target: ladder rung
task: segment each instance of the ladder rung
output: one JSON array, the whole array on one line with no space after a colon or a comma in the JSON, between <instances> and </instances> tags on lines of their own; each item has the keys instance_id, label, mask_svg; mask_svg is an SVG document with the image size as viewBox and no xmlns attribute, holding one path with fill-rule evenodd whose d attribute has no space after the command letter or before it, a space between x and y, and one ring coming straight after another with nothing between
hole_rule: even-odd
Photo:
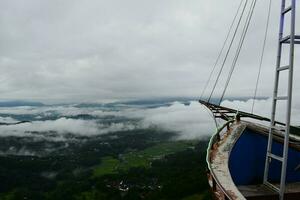
<instances>
[{"instance_id":1,"label":"ladder rung","mask_svg":"<svg viewBox=\"0 0 300 200\"><path fill-rule=\"evenodd\" d=\"M283 158L274 154L270 153L268 153L268 156L272 158L281 162L283 162Z\"/></svg>"},{"instance_id":2,"label":"ladder rung","mask_svg":"<svg viewBox=\"0 0 300 200\"><path fill-rule=\"evenodd\" d=\"M291 36L289 35L285 37L284 37L279 41L282 43L290 43ZM300 40L299 42L300 38L300 35L295 35L294 38L294 43L296 44L300 44Z\"/></svg>"},{"instance_id":3,"label":"ladder rung","mask_svg":"<svg viewBox=\"0 0 300 200\"><path fill-rule=\"evenodd\" d=\"M289 98L286 96L279 96L274 98L277 100L287 100Z\"/></svg>"},{"instance_id":4,"label":"ladder rung","mask_svg":"<svg viewBox=\"0 0 300 200\"><path fill-rule=\"evenodd\" d=\"M273 190L277 191L275 192L280 192L280 189L274 185L267 181L265 183L266 187L267 186Z\"/></svg>"},{"instance_id":5,"label":"ladder rung","mask_svg":"<svg viewBox=\"0 0 300 200\"><path fill-rule=\"evenodd\" d=\"M273 130L284 131L285 131L285 127L273 126L269 127Z\"/></svg>"},{"instance_id":6,"label":"ladder rung","mask_svg":"<svg viewBox=\"0 0 300 200\"><path fill-rule=\"evenodd\" d=\"M286 66L285 66L277 68L277 71L281 71L289 69L291 67L288 65Z\"/></svg>"},{"instance_id":7,"label":"ladder rung","mask_svg":"<svg viewBox=\"0 0 300 200\"><path fill-rule=\"evenodd\" d=\"M280 41L281 43L285 43L286 42L290 39L290 35L287 35L289 36L283 37Z\"/></svg>"},{"instance_id":8,"label":"ladder rung","mask_svg":"<svg viewBox=\"0 0 300 200\"><path fill-rule=\"evenodd\" d=\"M287 7L285 10L284 10L282 14L286 14L288 12L292 10L292 6Z\"/></svg>"}]
</instances>

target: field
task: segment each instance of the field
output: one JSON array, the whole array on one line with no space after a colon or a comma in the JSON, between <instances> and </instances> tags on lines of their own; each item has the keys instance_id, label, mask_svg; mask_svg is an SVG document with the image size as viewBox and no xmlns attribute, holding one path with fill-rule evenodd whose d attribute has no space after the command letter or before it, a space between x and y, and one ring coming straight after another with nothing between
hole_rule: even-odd
<instances>
[{"instance_id":1,"label":"field","mask_svg":"<svg viewBox=\"0 0 300 200\"><path fill-rule=\"evenodd\" d=\"M183 151L189 148L194 148L196 141L182 141L178 142L167 142L160 144L154 146L141 151L134 151L124 154L119 155L119 158L107 157L102 158L100 166L95 167L94 172L94 176L97 177L102 176L106 174L114 174L120 171L127 171L131 168L138 167L150 168L153 160L161 159L165 156L178 152Z\"/></svg>"}]
</instances>

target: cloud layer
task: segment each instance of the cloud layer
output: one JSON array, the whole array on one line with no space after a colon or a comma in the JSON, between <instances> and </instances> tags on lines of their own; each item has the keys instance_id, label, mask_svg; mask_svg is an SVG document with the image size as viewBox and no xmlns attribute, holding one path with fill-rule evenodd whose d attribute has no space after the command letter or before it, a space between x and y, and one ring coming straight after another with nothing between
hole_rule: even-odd
<instances>
[{"instance_id":1,"label":"cloud layer","mask_svg":"<svg viewBox=\"0 0 300 200\"><path fill-rule=\"evenodd\" d=\"M155 125L164 129L179 132L179 139L190 139L203 138L212 134L215 130L214 123L212 119L203 106L202 106L197 102L191 102L188 106L178 102L175 102L172 106L168 107L162 107L148 110L142 113L144 114L143 125L148 126Z\"/></svg>"},{"instance_id":2,"label":"cloud layer","mask_svg":"<svg viewBox=\"0 0 300 200\"><path fill-rule=\"evenodd\" d=\"M32 122L9 126L0 126L0 137L14 136L17 137L34 137L38 139L57 140L57 141L64 140L71 135L78 137L90 137L120 131L125 131L137 129L157 128L178 133L180 139L187 139L202 138L211 134L214 129L212 121L205 109L198 102L191 102L187 105L179 102L174 102L169 106L165 106L154 108L146 108L130 106L123 109L115 110L103 110L103 108L79 108L74 106L30 107L6 108L0 108L1 114L9 115L16 117L20 115L25 117L28 115L34 119ZM16 121L13 117L1 117L2 121ZM95 117L92 119L79 118L86 115ZM54 118L50 120L41 120L42 117Z\"/></svg>"},{"instance_id":3,"label":"cloud layer","mask_svg":"<svg viewBox=\"0 0 300 200\"><path fill-rule=\"evenodd\" d=\"M141 129L156 128L177 133L177 139L200 139L207 138L215 132L215 123L207 109L194 100L187 103L177 102L169 103L164 106L153 107L128 105L124 104L121 106L117 104L113 107L102 106L94 107L80 107L77 105L55 106L29 107L5 108L0 108L0 122L17 122L16 118L20 116L25 118L29 116L34 120L32 122L9 126L0 126L0 137L6 137L10 136L19 137L29 137L38 140L64 141L76 138L87 137L92 137L122 131L127 131ZM256 100L255 105L254 113L264 116L270 117L271 105L271 98L262 100ZM238 100L232 101L226 100L222 102L223 106L229 107L248 112L251 112L252 99L244 101ZM294 100L292 120L293 125L300 125L300 104ZM284 122L286 105L282 104L278 104L277 120Z\"/></svg>"}]
</instances>

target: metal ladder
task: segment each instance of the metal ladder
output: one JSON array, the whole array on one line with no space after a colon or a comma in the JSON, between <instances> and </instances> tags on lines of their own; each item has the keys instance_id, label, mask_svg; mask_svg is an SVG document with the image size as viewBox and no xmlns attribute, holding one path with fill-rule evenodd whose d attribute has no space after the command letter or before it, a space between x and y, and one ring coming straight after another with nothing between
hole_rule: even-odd
<instances>
[{"instance_id":1,"label":"metal ladder","mask_svg":"<svg viewBox=\"0 0 300 200\"><path fill-rule=\"evenodd\" d=\"M273 98L272 105L272 113L270 126L268 138L268 144L265 164L264 177L264 184L271 188L279 193L279 199L283 200L284 198L286 182L286 174L288 155L291 114L292 93L293 81L294 53L294 48L295 44L300 44L300 36L295 36L295 24L296 4L296 0L291 0L291 5L287 7L286 4L286 0L282 0L280 20L279 38L277 58L276 67L276 73L275 78ZM283 100L287 101L286 114L286 118L284 136L283 153L282 157L278 155L272 153L272 147L274 132L276 128L275 115L276 117L276 109L277 101ZM280 186L278 187L268 181L270 164L272 160L276 160L281 162L281 171ZM287 96L278 96L279 76L281 71L288 70L288 85ZM282 52L284 43L290 45L289 54L289 64L286 66L281 66ZM285 15L291 14L290 35L283 37L285 20Z\"/></svg>"}]
</instances>

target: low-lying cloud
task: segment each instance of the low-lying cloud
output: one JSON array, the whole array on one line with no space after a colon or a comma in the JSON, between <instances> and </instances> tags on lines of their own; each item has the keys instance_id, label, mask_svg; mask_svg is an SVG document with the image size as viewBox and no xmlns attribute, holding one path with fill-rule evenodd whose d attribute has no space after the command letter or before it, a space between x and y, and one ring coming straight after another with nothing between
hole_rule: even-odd
<instances>
[{"instance_id":1,"label":"low-lying cloud","mask_svg":"<svg viewBox=\"0 0 300 200\"><path fill-rule=\"evenodd\" d=\"M131 130L135 128L135 126L131 124L123 123L113 123L109 125L100 124L95 120L88 120L74 119L60 118L56 120L37 121L20 124L8 126L1 126L1 132L0 137L14 136L15 137L33 137L41 139L57 141L62 141L66 139L70 135L82 137L88 137L105 134L107 133L119 131Z\"/></svg>"},{"instance_id":2,"label":"low-lying cloud","mask_svg":"<svg viewBox=\"0 0 300 200\"><path fill-rule=\"evenodd\" d=\"M143 125L146 126L156 125L167 130L178 132L179 136L179 139L193 139L206 137L210 135L214 132L214 123L212 119L206 111L205 108L195 101L193 101L188 105L177 102L173 103L170 107L161 107L153 109L146 110L141 114L144 114Z\"/></svg>"},{"instance_id":3,"label":"low-lying cloud","mask_svg":"<svg viewBox=\"0 0 300 200\"><path fill-rule=\"evenodd\" d=\"M37 117L49 115L50 118L55 116L53 120L39 120L26 123L8 126L0 126L0 137L6 137L10 136L19 137L31 137L38 140L64 141L76 137L90 137L122 131L128 131L138 129L157 128L177 133L179 139L201 139L209 137L215 130L215 123L207 109L196 101L192 101L188 104L179 102L174 102L169 105L153 108L148 108L129 106L125 106L121 109L110 109L103 107L77 107L73 105L66 106L34 107L22 107L10 109L8 108L0 108L0 114L6 113L11 113L13 116L29 114ZM261 100L256 100L255 105L254 113L264 116L269 117L271 109L271 99L265 99ZM229 107L248 112L251 112L252 99L245 101L232 101L226 100L222 102L223 106ZM294 125L300 124L300 105L296 102L293 103L293 112L292 121ZM278 111L277 120L284 122L285 116L285 111L286 107L282 104L278 104ZM0 117L0 122L17 122L13 117L8 116L6 117ZM94 117L92 119L88 118L73 118L77 115L89 115Z\"/></svg>"},{"instance_id":4,"label":"low-lying cloud","mask_svg":"<svg viewBox=\"0 0 300 200\"><path fill-rule=\"evenodd\" d=\"M14 123L19 122L17 120L11 117L0 117L0 122L3 123Z\"/></svg>"},{"instance_id":5,"label":"low-lying cloud","mask_svg":"<svg viewBox=\"0 0 300 200\"><path fill-rule=\"evenodd\" d=\"M14 136L17 137L33 137L41 139L48 139L60 141L65 139L65 136L72 135L82 137L90 137L120 131L124 131L138 129L146 129L150 127L156 127L161 129L178 133L180 139L190 139L201 138L210 135L214 128L213 122L209 115L201 105L196 100L187 105L177 102L172 103L171 106L165 106L154 108L128 107L121 110L110 110L99 107L89 108L79 108L74 106L32 107L4 108L0 108L0 114L23 115L34 115L37 121L30 122L16 125L0 127L0 137ZM111 116L116 117L123 117L125 120L121 122L115 122L105 123L102 121ZM88 119L76 119L70 118L79 115L83 115L85 114L96 117L92 120ZM57 117L57 119L49 120L37 120L43 116L48 115ZM4 121L12 121L14 118L8 117L6 118L0 118Z\"/></svg>"}]
</instances>

